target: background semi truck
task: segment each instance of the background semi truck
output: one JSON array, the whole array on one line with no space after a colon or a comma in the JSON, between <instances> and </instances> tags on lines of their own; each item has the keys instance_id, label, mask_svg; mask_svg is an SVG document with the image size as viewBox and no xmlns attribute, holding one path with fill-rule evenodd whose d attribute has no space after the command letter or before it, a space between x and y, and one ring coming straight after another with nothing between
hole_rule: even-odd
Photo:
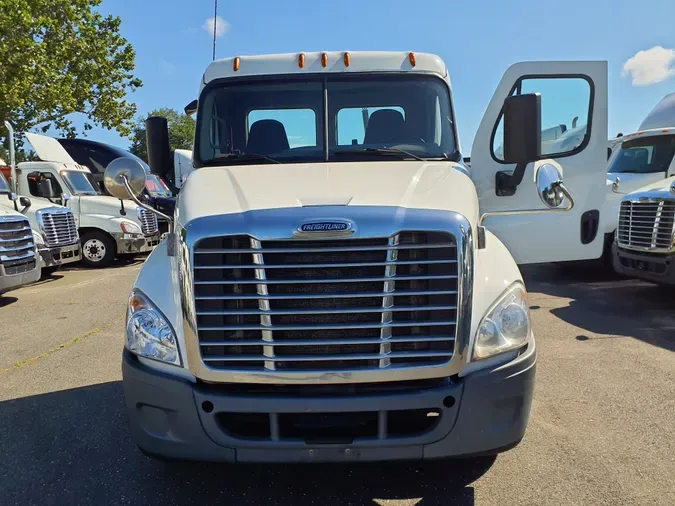
<instances>
[{"instance_id":1,"label":"background semi truck","mask_svg":"<svg viewBox=\"0 0 675 506\"><path fill-rule=\"evenodd\" d=\"M142 266L128 302L123 359L123 383L132 436L143 452L159 457L221 461L337 461L415 459L493 454L515 446L525 434L533 393L536 357L526 292L517 264L599 258L605 245L601 235L582 232L596 194L605 191L607 154L607 62L527 62L508 68L485 112L473 144L470 173L463 164L448 70L439 57L430 54L399 52L309 53L236 57L212 62L202 77L193 160L194 169L180 189L172 231ZM117 198L140 193L146 184L142 167L125 158L113 161L105 171L106 187ZM576 142L555 153L542 148L542 131L563 123L562 112L588 126Z\"/></svg>"},{"instance_id":2,"label":"background semi truck","mask_svg":"<svg viewBox=\"0 0 675 506\"><path fill-rule=\"evenodd\" d=\"M81 241L82 262L91 267L104 267L109 265L115 257L119 255L149 252L159 243L158 221L155 215L128 200L124 201L104 194L98 187L87 167L77 164L54 138L32 133L25 133L26 137L33 147L40 161L24 162L17 164L16 173L17 191L30 197L33 202L42 202L50 204L66 204L63 198L64 193L70 195L67 205L72 210Z\"/></svg>"}]
</instances>

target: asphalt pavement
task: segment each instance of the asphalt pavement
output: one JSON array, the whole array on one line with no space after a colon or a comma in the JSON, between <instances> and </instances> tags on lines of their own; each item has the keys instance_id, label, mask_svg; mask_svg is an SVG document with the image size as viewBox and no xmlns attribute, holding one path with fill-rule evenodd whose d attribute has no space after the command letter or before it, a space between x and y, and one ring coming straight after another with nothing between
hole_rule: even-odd
<instances>
[{"instance_id":1,"label":"asphalt pavement","mask_svg":"<svg viewBox=\"0 0 675 506\"><path fill-rule=\"evenodd\" d=\"M288 466L169 464L152 461L140 454L128 435L122 395L120 363L126 300L142 259L135 259L98 272L76 268L55 273L52 279L0 296L0 504L134 504L331 505L335 504L420 505L675 505L675 291L642 282L618 279L595 268L531 267L524 269L538 349L537 385L529 427L522 445L492 460L391 464Z\"/></svg>"}]
</instances>

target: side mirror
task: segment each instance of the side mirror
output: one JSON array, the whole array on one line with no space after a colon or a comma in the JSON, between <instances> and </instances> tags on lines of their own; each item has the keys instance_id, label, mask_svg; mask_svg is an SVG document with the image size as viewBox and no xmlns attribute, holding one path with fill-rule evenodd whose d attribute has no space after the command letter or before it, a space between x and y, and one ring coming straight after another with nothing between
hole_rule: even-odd
<instances>
[{"instance_id":1,"label":"side mirror","mask_svg":"<svg viewBox=\"0 0 675 506\"><path fill-rule=\"evenodd\" d=\"M194 99L196 100L192 100L189 104L185 106L184 110L185 114L190 116L197 112L198 108L198 100Z\"/></svg>"},{"instance_id":2,"label":"side mirror","mask_svg":"<svg viewBox=\"0 0 675 506\"><path fill-rule=\"evenodd\" d=\"M30 198L23 196L22 195L19 199L19 202L21 206L25 208L29 208L32 204Z\"/></svg>"},{"instance_id":3,"label":"side mirror","mask_svg":"<svg viewBox=\"0 0 675 506\"><path fill-rule=\"evenodd\" d=\"M564 187L562 181L562 176L557 168L551 164L544 164L537 170L535 182L539 196L543 203L548 207L552 209L560 207L565 197Z\"/></svg>"},{"instance_id":4,"label":"side mirror","mask_svg":"<svg viewBox=\"0 0 675 506\"><path fill-rule=\"evenodd\" d=\"M57 197L53 187L50 179L45 178L41 180L38 184L38 190L41 196L49 199Z\"/></svg>"},{"instance_id":5,"label":"side mirror","mask_svg":"<svg viewBox=\"0 0 675 506\"><path fill-rule=\"evenodd\" d=\"M504 163L528 164L541 158L541 98L539 94L514 95L505 99L503 108L504 120Z\"/></svg>"},{"instance_id":6,"label":"side mirror","mask_svg":"<svg viewBox=\"0 0 675 506\"><path fill-rule=\"evenodd\" d=\"M104 175L104 182L106 189L112 196L121 200L130 198L134 201L143 191L146 184L146 175L143 166L137 161L133 159L124 157L120 157L112 161L105 170Z\"/></svg>"},{"instance_id":7,"label":"side mirror","mask_svg":"<svg viewBox=\"0 0 675 506\"><path fill-rule=\"evenodd\" d=\"M62 203L63 206L67 206L68 203L71 199L71 195L67 193L63 193L61 197Z\"/></svg>"}]
</instances>

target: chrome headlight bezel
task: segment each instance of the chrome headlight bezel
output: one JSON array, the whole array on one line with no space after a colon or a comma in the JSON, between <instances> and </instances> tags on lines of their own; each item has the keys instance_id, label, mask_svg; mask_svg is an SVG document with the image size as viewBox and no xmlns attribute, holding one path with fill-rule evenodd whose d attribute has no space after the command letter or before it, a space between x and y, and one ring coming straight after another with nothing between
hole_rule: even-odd
<instances>
[{"instance_id":1,"label":"chrome headlight bezel","mask_svg":"<svg viewBox=\"0 0 675 506\"><path fill-rule=\"evenodd\" d=\"M529 342L531 334L531 322L527 292L524 285L521 281L516 281L504 290L485 313L476 331L471 353L471 361L478 361L520 349Z\"/></svg>"},{"instance_id":2,"label":"chrome headlight bezel","mask_svg":"<svg viewBox=\"0 0 675 506\"><path fill-rule=\"evenodd\" d=\"M130 295L127 311L125 330L125 347L135 355L163 363L182 367L182 361L176 333L168 319L146 295L140 289L133 289Z\"/></svg>"},{"instance_id":3,"label":"chrome headlight bezel","mask_svg":"<svg viewBox=\"0 0 675 506\"><path fill-rule=\"evenodd\" d=\"M130 220L124 220L120 222L120 228L124 234L143 235L142 227L138 224Z\"/></svg>"},{"instance_id":4,"label":"chrome headlight bezel","mask_svg":"<svg viewBox=\"0 0 675 506\"><path fill-rule=\"evenodd\" d=\"M46 241L42 232L31 229L33 237L33 240L36 246L41 247L39 246L44 246L46 245Z\"/></svg>"}]
</instances>

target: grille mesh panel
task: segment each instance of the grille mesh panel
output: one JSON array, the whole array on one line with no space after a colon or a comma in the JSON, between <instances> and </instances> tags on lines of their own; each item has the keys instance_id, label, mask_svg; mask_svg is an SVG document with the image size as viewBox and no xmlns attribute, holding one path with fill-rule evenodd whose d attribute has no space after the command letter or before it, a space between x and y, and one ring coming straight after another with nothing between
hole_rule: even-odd
<instances>
[{"instance_id":1,"label":"grille mesh panel","mask_svg":"<svg viewBox=\"0 0 675 506\"><path fill-rule=\"evenodd\" d=\"M637 202L626 201L621 203L617 236L618 244L629 247L657 251L669 250L672 246L673 234L675 222L675 200L661 200L659 201Z\"/></svg>"},{"instance_id":2,"label":"grille mesh panel","mask_svg":"<svg viewBox=\"0 0 675 506\"><path fill-rule=\"evenodd\" d=\"M247 236L207 238L196 243L194 251L194 286L197 329L202 359L208 367L219 370L333 371L446 364L452 359L456 332L458 291L457 245L454 236L446 233L406 231L391 237L368 239L260 241Z\"/></svg>"},{"instance_id":3,"label":"grille mesh panel","mask_svg":"<svg viewBox=\"0 0 675 506\"><path fill-rule=\"evenodd\" d=\"M13 217L9 218L0 217L0 265L2 265L6 275L12 275L31 271L36 265L34 241L31 228L27 220L24 218Z\"/></svg>"},{"instance_id":4,"label":"grille mesh panel","mask_svg":"<svg viewBox=\"0 0 675 506\"><path fill-rule=\"evenodd\" d=\"M52 247L69 245L75 243L78 239L77 229L74 218L73 213L69 211L67 212L52 213L48 212L42 214L42 219L47 245Z\"/></svg>"}]
</instances>

